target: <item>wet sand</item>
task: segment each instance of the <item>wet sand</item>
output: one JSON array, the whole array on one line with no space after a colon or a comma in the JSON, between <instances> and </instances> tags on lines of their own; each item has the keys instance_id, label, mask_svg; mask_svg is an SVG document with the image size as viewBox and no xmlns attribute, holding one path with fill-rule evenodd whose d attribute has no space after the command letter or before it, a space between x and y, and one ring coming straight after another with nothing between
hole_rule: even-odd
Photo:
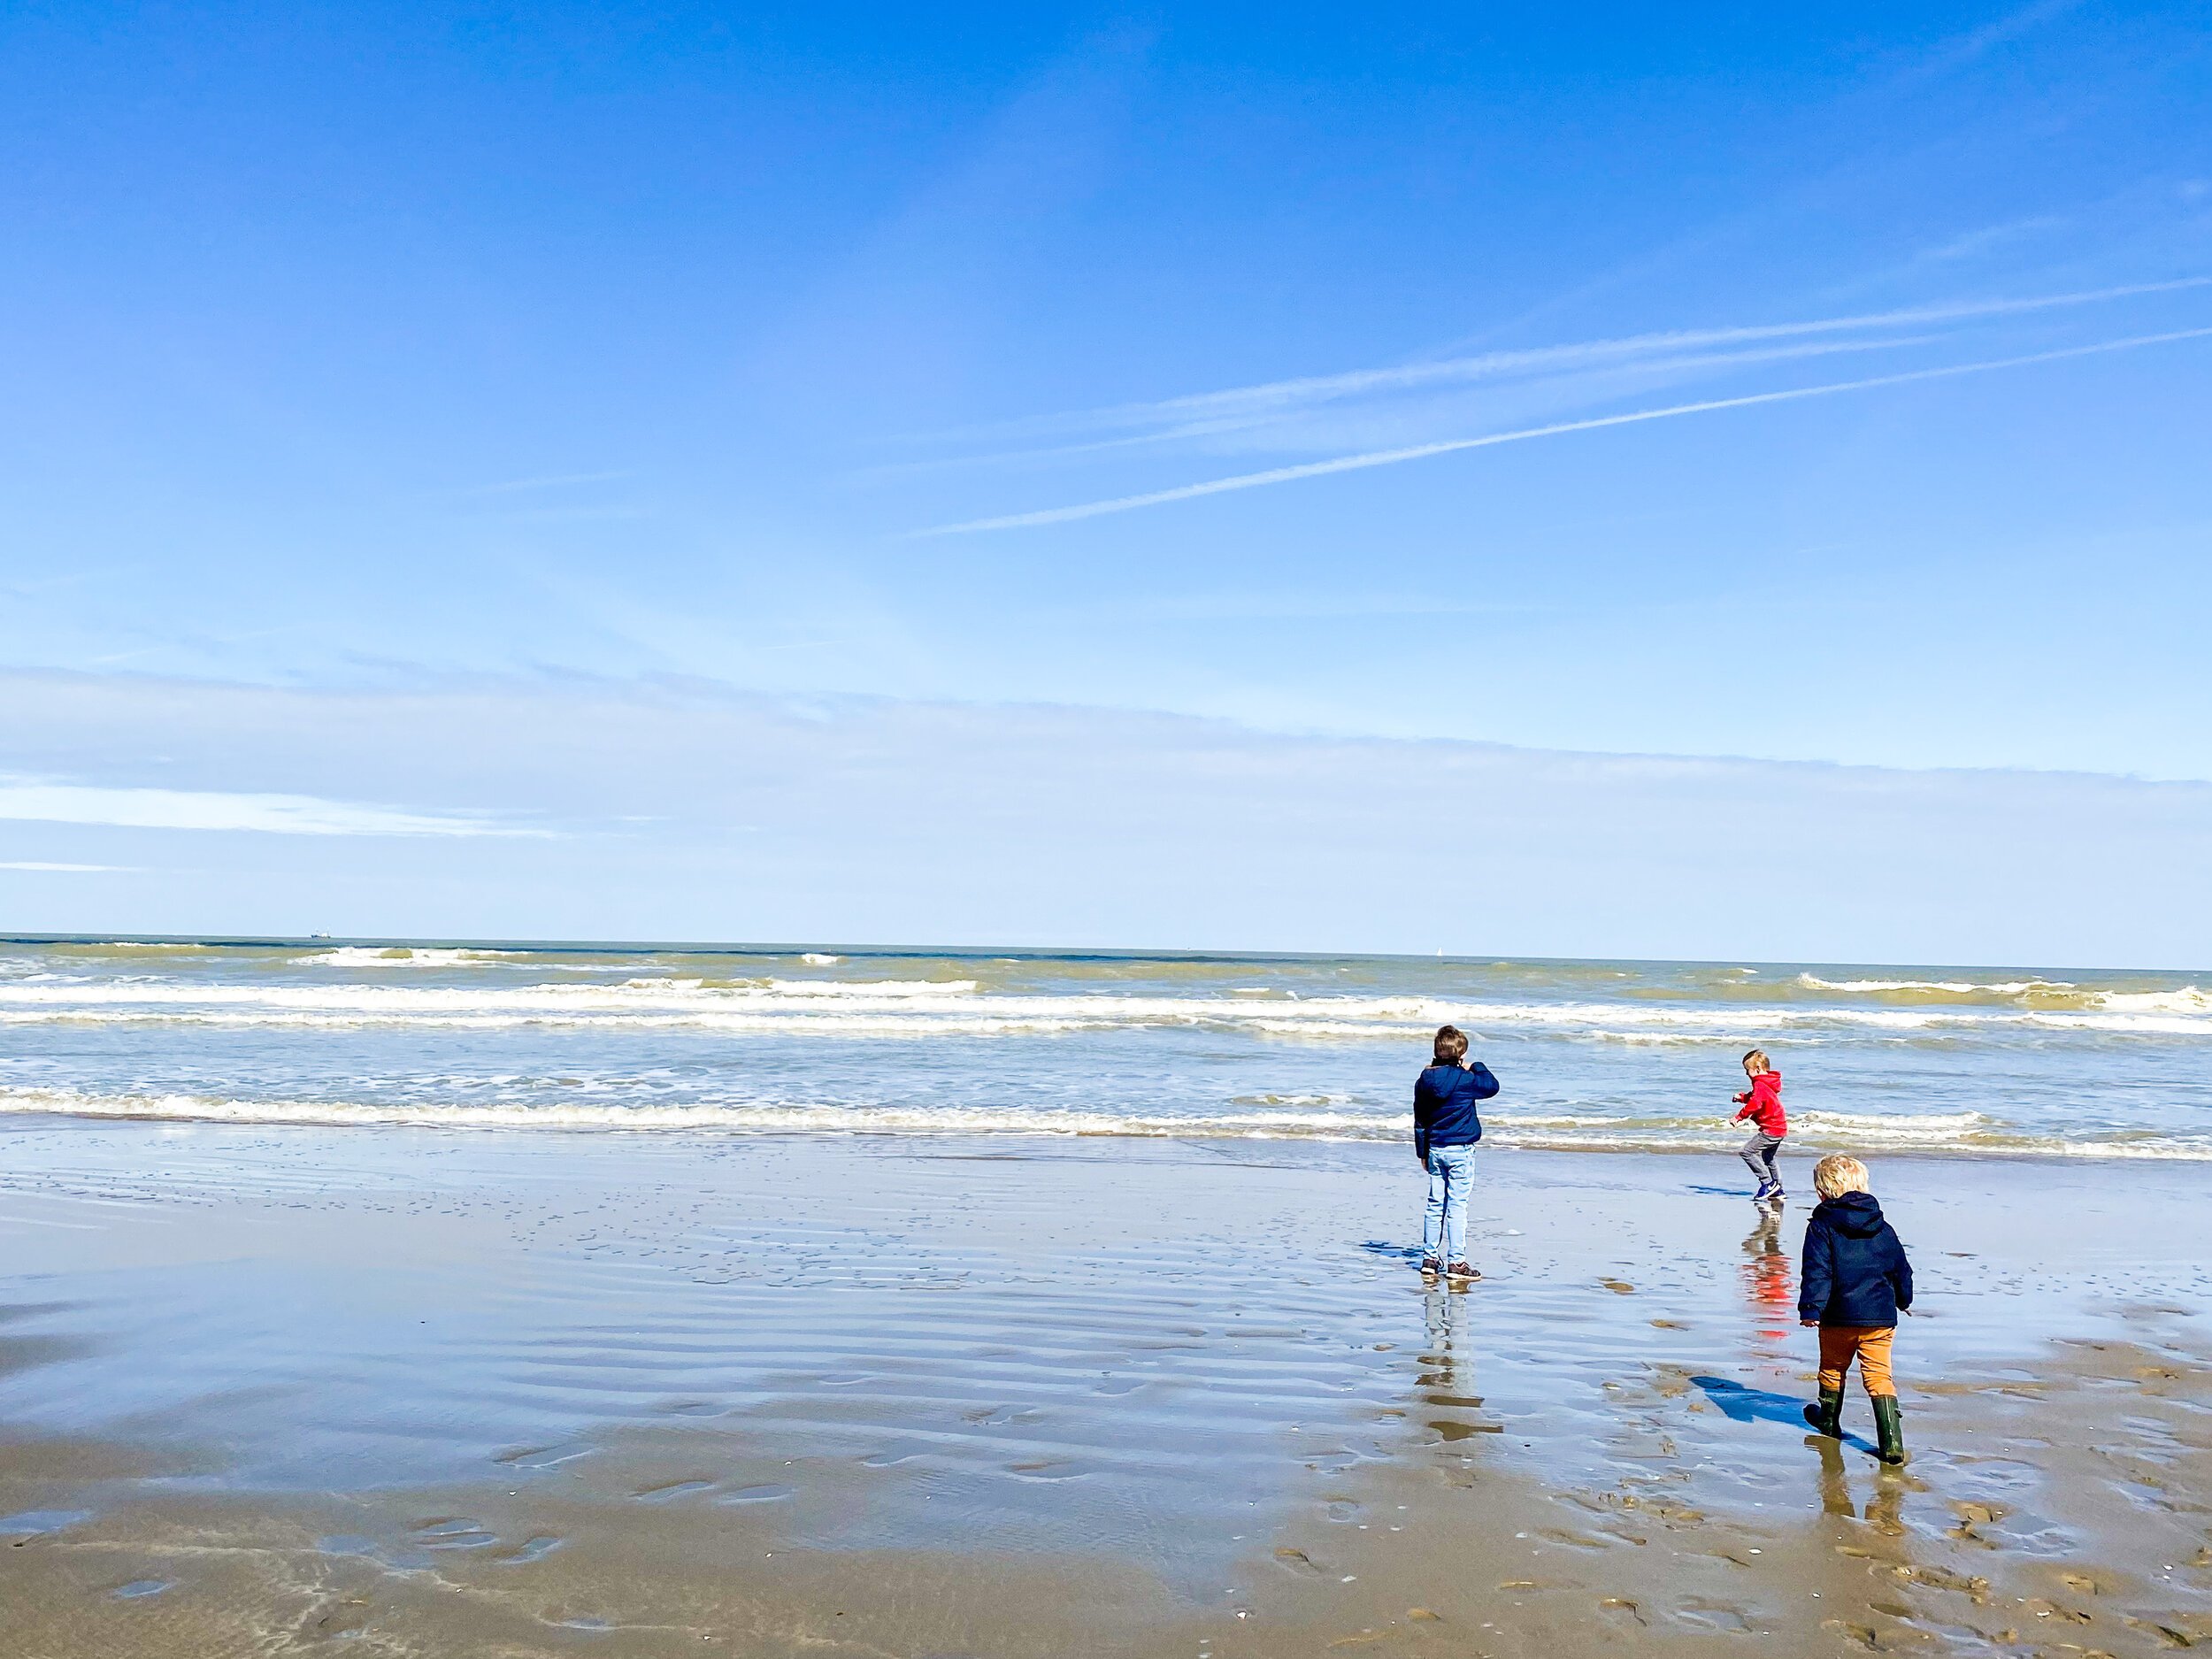
<instances>
[{"instance_id":1,"label":"wet sand","mask_svg":"<svg viewBox=\"0 0 2212 1659\"><path fill-rule=\"evenodd\" d=\"M1812 1342L1793 1321L1794 1251L1807 1207L1762 1225L1730 1158L1496 1152L1482 1163L1475 1238L1486 1280L1464 1294L1424 1290L1414 1270L1420 1172L1402 1149L1307 1143L565 1134L84 1125L24 1123L0 1175L0 1651L11 1655L365 1652L1156 1655L1864 1652L2149 1655L2212 1640L2212 1251L2200 1170L2130 1164L1882 1160L1876 1182L1916 1259L1924 1310L1899 1339L1912 1466L1881 1469L1855 1383L1840 1449L1803 1430Z\"/></svg>"}]
</instances>

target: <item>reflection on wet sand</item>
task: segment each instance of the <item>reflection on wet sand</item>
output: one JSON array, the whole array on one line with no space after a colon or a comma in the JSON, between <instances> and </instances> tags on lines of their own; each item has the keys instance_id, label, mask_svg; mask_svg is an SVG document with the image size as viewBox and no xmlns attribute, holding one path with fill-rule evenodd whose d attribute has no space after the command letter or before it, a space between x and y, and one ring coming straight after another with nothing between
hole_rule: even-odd
<instances>
[{"instance_id":1,"label":"reflection on wet sand","mask_svg":"<svg viewBox=\"0 0 2212 1659\"><path fill-rule=\"evenodd\" d=\"M1869 1497L1863 1515L1855 1500L1853 1472L1847 1464L1843 1444L1825 1436L1808 1434L1805 1444L1818 1455L1821 1507L1824 1514L1849 1519L1863 1519L1872 1531L1892 1537L1903 1536L1902 1507L1909 1478L1900 1471L1877 1463L1870 1471L1860 1458L1860 1476Z\"/></svg>"},{"instance_id":2,"label":"reflection on wet sand","mask_svg":"<svg viewBox=\"0 0 2212 1659\"><path fill-rule=\"evenodd\" d=\"M1425 1424L1445 1444L1454 1444L1480 1434L1500 1432L1500 1426L1479 1417L1484 1399L1475 1392L1476 1359L1471 1329L1479 1296L1464 1291L1429 1288L1423 1295L1425 1344L1420 1358L1424 1368L1417 1380L1417 1399L1438 1416L1424 1416Z\"/></svg>"},{"instance_id":3,"label":"reflection on wet sand","mask_svg":"<svg viewBox=\"0 0 2212 1659\"><path fill-rule=\"evenodd\" d=\"M1783 1242L1781 1205L1759 1204L1754 1227L1742 1242L1744 1282L1747 1301L1754 1316L1755 1333L1763 1342L1779 1345L1791 1340L1796 1329L1794 1264Z\"/></svg>"}]
</instances>

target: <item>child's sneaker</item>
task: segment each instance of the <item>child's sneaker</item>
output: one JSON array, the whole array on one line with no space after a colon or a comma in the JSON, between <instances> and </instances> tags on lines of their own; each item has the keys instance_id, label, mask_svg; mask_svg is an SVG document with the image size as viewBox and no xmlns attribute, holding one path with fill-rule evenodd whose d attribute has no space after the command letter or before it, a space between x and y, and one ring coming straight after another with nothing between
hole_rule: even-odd
<instances>
[{"instance_id":1,"label":"child's sneaker","mask_svg":"<svg viewBox=\"0 0 2212 1659\"><path fill-rule=\"evenodd\" d=\"M1478 1270L1466 1262L1454 1262L1446 1269L1446 1275L1449 1283L1455 1286L1462 1286L1480 1279L1481 1276Z\"/></svg>"},{"instance_id":2,"label":"child's sneaker","mask_svg":"<svg viewBox=\"0 0 2212 1659\"><path fill-rule=\"evenodd\" d=\"M1762 1181L1754 1195L1754 1202L1763 1202L1778 1194L1779 1188L1770 1182Z\"/></svg>"},{"instance_id":3,"label":"child's sneaker","mask_svg":"<svg viewBox=\"0 0 2212 1659\"><path fill-rule=\"evenodd\" d=\"M1439 1279L1441 1270L1441 1263L1436 1258L1424 1258L1420 1264L1420 1272L1425 1282L1433 1283Z\"/></svg>"}]
</instances>

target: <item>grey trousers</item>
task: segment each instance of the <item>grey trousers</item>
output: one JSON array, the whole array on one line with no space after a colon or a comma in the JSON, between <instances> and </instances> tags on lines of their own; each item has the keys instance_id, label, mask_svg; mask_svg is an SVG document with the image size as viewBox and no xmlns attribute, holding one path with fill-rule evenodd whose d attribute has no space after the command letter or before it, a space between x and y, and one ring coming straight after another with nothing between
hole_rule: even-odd
<instances>
[{"instance_id":1,"label":"grey trousers","mask_svg":"<svg viewBox=\"0 0 2212 1659\"><path fill-rule=\"evenodd\" d=\"M1783 1142L1783 1137L1767 1134L1763 1132L1755 1132L1740 1150L1740 1155L1755 1178L1763 1183L1770 1182L1778 1187L1782 1184L1777 1162L1777 1154Z\"/></svg>"}]
</instances>

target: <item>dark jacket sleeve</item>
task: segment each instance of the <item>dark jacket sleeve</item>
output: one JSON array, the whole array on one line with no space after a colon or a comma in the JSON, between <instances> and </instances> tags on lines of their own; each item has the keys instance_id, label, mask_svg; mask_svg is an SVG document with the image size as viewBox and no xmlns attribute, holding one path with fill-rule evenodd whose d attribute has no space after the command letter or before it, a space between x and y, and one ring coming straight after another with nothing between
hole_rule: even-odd
<instances>
[{"instance_id":1,"label":"dark jacket sleeve","mask_svg":"<svg viewBox=\"0 0 2212 1659\"><path fill-rule=\"evenodd\" d=\"M1500 1084L1494 1076L1480 1060L1469 1063L1468 1070L1472 1079L1472 1094L1476 1099L1488 1099L1495 1096L1500 1091Z\"/></svg>"},{"instance_id":2,"label":"dark jacket sleeve","mask_svg":"<svg viewBox=\"0 0 2212 1659\"><path fill-rule=\"evenodd\" d=\"M1805 1238L1798 1310L1801 1320L1817 1321L1825 1310L1832 1289L1833 1264L1830 1229L1816 1220L1809 1226Z\"/></svg>"},{"instance_id":3,"label":"dark jacket sleeve","mask_svg":"<svg viewBox=\"0 0 2212 1659\"><path fill-rule=\"evenodd\" d=\"M1909 1257L1901 1243L1893 1230L1891 1233L1891 1240L1894 1260L1890 1277L1897 1305L1901 1311L1909 1310L1914 1297L1913 1274Z\"/></svg>"},{"instance_id":4,"label":"dark jacket sleeve","mask_svg":"<svg viewBox=\"0 0 2212 1659\"><path fill-rule=\"evenodd\" d=\"M1433 1118L1433 1099L1429 1089L1426 1071L1417 1080L1415 1087L1413 1138L1417 1158L1425 1167L1428 1158L1430 1129Z\"/></svg>"}]
</instances>

